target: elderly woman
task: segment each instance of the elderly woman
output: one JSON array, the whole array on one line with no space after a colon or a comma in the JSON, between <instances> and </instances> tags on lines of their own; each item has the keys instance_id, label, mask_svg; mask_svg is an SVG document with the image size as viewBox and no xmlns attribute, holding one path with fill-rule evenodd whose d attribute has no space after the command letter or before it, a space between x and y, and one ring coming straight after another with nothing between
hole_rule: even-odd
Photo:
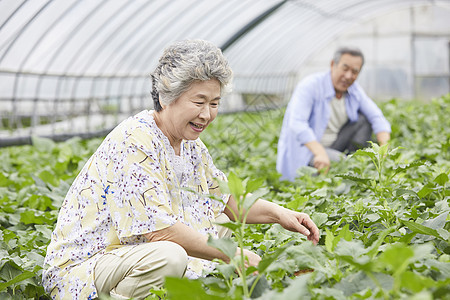
<instances>
[{"instance_id":1,"label":"elderly woman","mask_svg":"<svg viewBox=\"0 0 450 300\"><path fill-rule=\"evenodd\" d=\"M47 250L46 269L43 273L43 284L52 298L91 299L103 293L119 299L144 298L152 286L163 286L165 276L197 278L214 268L213 259L229 260L221 251L207 245L208 236L219 237L218 229L215 224L217 218L222 215L233 219L232 211L237 211L237 205L232 196L220 193L216 179L226 180L225 175L215 167L206 147L198 137L217 116L221 94L231 80L232 72L220 49L208 42L200 40L189 40L175 43L165 50L152 76L154 111L143 111L119 124L105 139L80 172L70 189L61 208L51 242ZM292 211L265 200L258 200L249 212L247 223L279 223L286 229L302 233L316 244L319 238L319 231L308 215ZM244 250L250 265L256 266L261 259L257 254ZM224 201L220 201L207 197L213 194Z\"/></svg>"}]
</instances>

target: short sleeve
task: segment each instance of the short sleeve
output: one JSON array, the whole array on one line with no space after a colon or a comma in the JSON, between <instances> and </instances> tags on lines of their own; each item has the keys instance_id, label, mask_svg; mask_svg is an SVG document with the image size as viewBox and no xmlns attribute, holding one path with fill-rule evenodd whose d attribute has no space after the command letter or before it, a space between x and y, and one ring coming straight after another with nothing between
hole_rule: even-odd
<instances>
[{"instance_id":1,"label":"short sleeve","mask_svg":"<svg viewBox=\"0 0 450 300\"><path fill-rule=\"evenodd\" d=\"M108 203L112 220L117 232L120 242L127 244L146 233L163 229L176 223L179 215L179 197L173 195L170 186L171 182L167 178L164 157L160 155L162 150L160 143L142 130L134 130L132 134L127 136L122 149L118 149L114 158L107 167L108 179Z\"/></svg>"},{"instance_id":2,"label":"short sleeve","mask_svg":"<svg viewBox=\"0 0 450 300\"><path fill-rule=\"evenodd\" d=\"M201 143L202 151L202 160L204 165L206 178L209 194L214 195L216 198L221 199L220 201L216 200L212 202L212 208L214 212L215 217L219 216L223 212L230 197L230 194L222 193L219 187L219 181L228 182L227 178L225 174L215 166L213 160L206 147L203 143Z\"/></svg>"}]
</instances>

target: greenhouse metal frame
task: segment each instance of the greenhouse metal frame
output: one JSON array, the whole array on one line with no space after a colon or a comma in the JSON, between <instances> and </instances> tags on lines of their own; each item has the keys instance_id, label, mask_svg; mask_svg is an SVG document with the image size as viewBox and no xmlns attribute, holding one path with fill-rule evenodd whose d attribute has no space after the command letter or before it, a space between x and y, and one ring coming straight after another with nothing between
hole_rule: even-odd
<instances>
[{"instance_id":1,"label":"greenhouse metal frame","mask_svg":"<svg viewBox=\"0 0 450 300\"><path fill-rule=\"evenodd\" d=\"M336 46L348 44L359 46L366 55L366 62L360 80L372 98L379 100L397 98L427 100L449 92L450 2L441 0L315 0L258 1L254 0L131 1L107 0L83 1L42 0L26 1L2 0L0 6L0 146L5 146L30 143L32 136L37 135L62 140L75 136L88 137L104 135L123 119L143 109L152 109L149 76L165 46L176 40L196 38L209 40L220 46L234 70L233 92L228 94L221 107L223 113L281 108L286 104L294 87L302 77L314 71L327 69Z\"/></svg>"}]
</instances>

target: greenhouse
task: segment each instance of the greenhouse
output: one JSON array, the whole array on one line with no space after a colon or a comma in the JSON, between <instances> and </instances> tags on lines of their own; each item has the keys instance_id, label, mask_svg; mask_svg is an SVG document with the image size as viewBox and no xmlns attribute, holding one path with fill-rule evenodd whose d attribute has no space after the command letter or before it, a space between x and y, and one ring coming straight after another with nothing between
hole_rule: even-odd
<instances>
[{"instance_id":1,"label":"greenhouse","mask_svg":"<svg viewBox=\"0 0 450 300\"><path fill-rule=\"evenodd\" d=\"M1 0L0 6L0 191L0 299L85 299L90 281L67 280L72 269L58 265L57 269L68 273L58 279L45 280L51 239L57 239L61 216L72 192L80 190L72 217L81 219L90 213L80 212L93 197L100 216L101 207L126 192L113 188L119 176L132 176L136 189L130 188L145 208L155 214L157 210L145 202L158 193L156 186L163 185L169 194L194 195L209 205L226 194L236 202L236 209L222 208L231 220L226 226L232 237L208 240L208 246L221 255L201 255L180 242L189 259L215 260L211 270L205 268L199 278L190 278L191 266L181 278L167 276L163 285L145 285L149 299L450 299L450 1L446 0L145 0ZM155 186L142 190L138 185L150 174L131 170L102 182L101 195L91 186L82 188L75 185L93 164L107 173L111 170L105 159L94 160L98 151L108 156L106 148L120 125L147 110L152 110L171 121L179 121L161 112L154 97L156 75L164 50L176 41L205 40L221 50L232 71L231 88L224 93L222 81L197 80L171 103L162 102L163 93L158 91L163 111L179 102L188 91L216 91L215 87L201 83L219 82L220 97L210 97L219 114L212 124L188 123L196 135L208 126L199 139L182 138L181 149L185 140L194 141L213 159L201 158L206 176L219 175L220 194L213 190L209 177L193 189L187 182L188 161L181 170L174 166L174 186L168 172L154 180ZM345 116L338 129L365 115L371 128L369 142L355 151L338 150L343 155L334 160L328 151L325 160L307 137L315 130L313 126L290 140L302 144L304 152L295 150L287 164L295 167L289 179L280 165L285 123L294 122L305 116L307 122L324 123L325 134L330 134L331 122L338 120L338 113L333 110L332 121L306 113L317 108L293 103L305 83L318 73L333 77L340 63L353 72L352 82L341 92L333 80L333 103L338 103L342 93ZM261 203L296 218L307 234L278 221L254 217ZM376 107L377 114L368 115L363 103L354 111L349 109L355 89ZM121 293L115 284L104 294L96 281L89 298L109 299ZM131 237L121 238L118 246L89 252L89 258L131 244ZM152 117L152 122L172 145L169 127L160 126L163 119ZM167 225L133 236L133 243L145 238ZM132 209L127 216L134 220L145 212ZM345 52L336 58L336 51L344 47L361 52ZM66 264L78 266L75 251ZM146 151L139 165L155 157ZM82 244L77 237L61 248ZM184 150L169 147L175 156L183 156ZM121 219L112 213L116 233ZM303 111L288 114L290 107L303 107ZM47 287L52 280L61 284L50 291ZM341 61L345 55L357 61L350 60L348 66ZM304 158L307 163L299 167L293 162ZM259 263L251 262L251 253L258 257ZM81 196L84 190L92 191L91 196ZM169 167L149 164L159 170ZM185 216L196 213L186 209ZM314 225L320 230L315 237Z\"/></svg>"}]
</instances>

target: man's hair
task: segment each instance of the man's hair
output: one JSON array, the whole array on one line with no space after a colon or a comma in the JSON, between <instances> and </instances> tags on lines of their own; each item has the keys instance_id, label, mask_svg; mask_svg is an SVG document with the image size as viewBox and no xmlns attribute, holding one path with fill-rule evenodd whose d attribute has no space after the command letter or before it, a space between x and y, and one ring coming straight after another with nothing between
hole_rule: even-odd
<instances>
[{"instance_id":1,"label":"man's hair","mask_svg":"<svg viewBox=\"0 0 450 300\"><path fill-rule=\"evenodd\" d=\"M204 81L212 79L218 80L220 84L222 94L230 89L229 85L232 79L232 71L227 61L219 48L210 42L202 40L185 40L176 42L166 48L159 60L159 62L154 71L151 75L152 79L152 96L155 110L159 112L162 108L160 104L169 105L190 88L191 84L197 81Z\"/></svg>"},{"instance_id":2,"label":"man's hair","mask_svg":"<svg viewBox=\"0 0 450 300\"><path fill-rule=\"evenodd\" d=\"M333 58L334 63L337 64L338 64L342 56L342 55L347 54L354 56L356 56L361 57L362 61L362 63L361 68L364 64L364 56L362 52L359 48L353 47L339 47L335 52Z\"/></svg>"}]
</instances>

